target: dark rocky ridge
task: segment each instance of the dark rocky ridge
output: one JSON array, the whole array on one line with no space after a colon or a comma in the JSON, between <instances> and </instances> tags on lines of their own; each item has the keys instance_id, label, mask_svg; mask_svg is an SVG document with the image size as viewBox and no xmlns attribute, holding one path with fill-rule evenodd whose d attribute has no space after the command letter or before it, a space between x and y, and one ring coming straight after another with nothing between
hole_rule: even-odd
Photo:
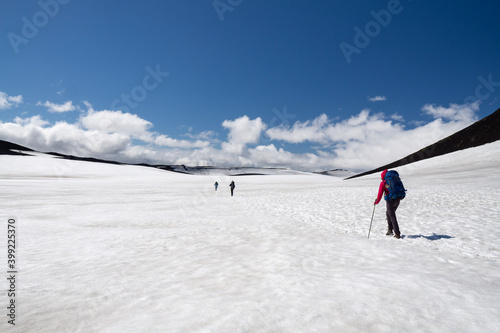
<instances>
[{"instance_id":1,"label":"dark rocky ridge","mask_svg":"<svg viewBox=\"0 0 500 333\"><path fill-rule=\"evenodd\" d=\"M33 150L13 143L6 141L0 140L0 155L20 155L29 156L29 155L18 151L33 151Z\"/></svg>"}]
</instances>

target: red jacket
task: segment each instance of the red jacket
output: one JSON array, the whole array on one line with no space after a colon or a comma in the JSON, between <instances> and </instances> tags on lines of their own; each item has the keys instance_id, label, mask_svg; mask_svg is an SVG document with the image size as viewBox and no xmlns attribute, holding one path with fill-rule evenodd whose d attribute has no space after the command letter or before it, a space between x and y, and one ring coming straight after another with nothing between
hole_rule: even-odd
<instances>
[{"instance_id":1,"label":"red jacket","mask_svg":"<svg viewBox=\"0 0 500 333\"><path fill-rule=\"evenodd\" d=\"M385 176L388 170L386 168L381 174L381 178L382 180L379 186L379 189L377 197L374 203L375 205L379 203L381 201L382 197L384 194L388 194L388 190L386 186L386 182L384 179Z\"/></svg>"}]
</instances>

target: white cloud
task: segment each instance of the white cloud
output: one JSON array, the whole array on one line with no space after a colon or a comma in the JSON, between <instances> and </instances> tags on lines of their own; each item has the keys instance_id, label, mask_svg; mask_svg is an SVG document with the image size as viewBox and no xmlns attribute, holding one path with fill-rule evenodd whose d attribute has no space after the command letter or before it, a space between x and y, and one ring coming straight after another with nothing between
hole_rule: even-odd
<instances>
[{"instance_id":1,"label":"white cloud","mask_svg":"<svg viewBox=\"0 0 500 333\"><path fill-rule=\"evenodd\" d=\"M372 102L385 101L386 101L386 97L384 96L377 96L373 97L368 97L368 100Z\"/></svg>"},{"instance_id":2,"label":"white cloud","mask_svg":"<svg viewBox=\"0 0 500 333\"><path fill-rule=\"evenodd\" d=\"M253 143L258 143L260 137L263 130L265 130L267 126L263 122L261 118L257 118L253 120L249 119L247 115L233 120L225 120L222 124L223 128L229 129L228 137L228 141L222 143L223 150L229 153L236 154L243 154L248 144Z\"/></svg>"},{"instance_id":3,"label":"white cloud","mask_svg":"<svg viewBox=\"0 0 500 333\"><path fill-rule=\"evenodd\" d=\"M274 144L264 146L262 145L249 150L250 157L256 166L271 167L281 167L285 166L292 169L305 170L315 170L320 165L329 165L329 160L322 160L322 158L312 153L296 154L289 152L282 148L276 148Z\"/></svg>"},{"instance_id":4,"label":"white cloud","mask_svg":"<svg viewBox=\"0 0 500 333\"><path fill-rule=\"evenodd\" d=\"M318 158L317 165L338 167L356 170L364 170L392 162L446 137L471 124L475 119L475 112L478 108L474 105L452 105L448 108L425 105L424 109L436 116L446 116L451 120L447 122L440 118L412 129L406 130L403 125L385 119L383 114L370 114L369 110L364 110L348 119L335 123L324 114L311 121L297 122L291 127L283 127L270 128L265 133L270 139L293 143L309 142L323 145L315 154Z\"/></svg>"},{"instance_id":5,"label":"white cloud","mask_svg":"<svg viewBox=\"0 0 500 333\"><path fill-rule=\"evenodd\" d=\"M257 118L251 121L248 116L244 116L233 120L225 120L222 124L223 127L229 129L228 139L230 142L246 144L251 143L257 143L262 132L266 127L261 118Z\"/></svg>"},{"instance_id":6,"label":"white cloud","mask_svg":"<svg viewBox=\"0 0 500 333\"><path fill-rule=\"evenodd\" d=\"M85 103L89 108L88 112L80 117L80 123L84 129L95 130L106 133L115 133L128 136L133 139L136 139L159 146L175 148L180 148L189 149L206 147L210 144L208 141L200 140L193 141L185 140L178 140L149 130L154 126L151 122L145 120L134 114L128 113L124 113L120 111L111 111L107 110L99 111L95 111L88 102Z\"/></svg>"},{"instance_id":7,"label":"white cloud","mask_svg":"<svg viewBox=\"0 0 500 333\"><path fill-rule=\"evenodd\" d=\"M57 104L47 101L43 103L40 101L35 105L39 106L43 106L47 107L49 112L58 113L68 112L76 110L76 108L72 103L72 101L68 101L62 104Z\"/></svg>"},{"instance_id":8,"label":"white cloud","mask_svg":"<svg viewBox=\"0 0 500 333\"><path fill-rule=\"evenodd\" d=\"M453 121L465 121L470 122L476 119L475 112L479 110L479 102L474 102L476 103L459 105L457 104L450 104L449 109L441 106L436 106L432 104L427 104L423 106L422 110L437 119L440 118L447 119Z\"/></svg>"},{"instance_id":9,"label":"white cloud","mask_svg":"<svg viewBox=\"0 0 500 333\"><path fill-rule=\"evenodd\" d=\"M0 91L0 110L5 109L9 109L13 107L16 107L20 104L24 102L23 101L22 95L12 96L7 95L5 92Z\"/></svg>"},{"instance_id":10,"label":"white cloud","mask_svg":"<svg viewBox=\"0 0 500 333\"><path fill-rule=\"evenodd\" d=\"M369 110L362 110L359 114L341 122L335 123L329 119L327 115L323 114L311 121L301 122L296 122L292 128L284 127L279 127L268 129L265 133L273 140L280 140L291 143L301 143L306 141L314 143L329 144L337 142L362 141L372 136L377 136L380 132L385 132L392 129L397 130L400 126L384 121L379 114L370 116Z\"/></svg>"},{"instance_id":11,"label":"white cloud","mask_svg":"<svg viewBox=\"0 0 500 333\"><path fill-rule=\"evenodd\" d=\"M210 143L207 141L197 140L193 142L186 140L179 140L171 138L165 135L159 135L154 138L154 144L159 146L163 146L177 148L200 148L207 147Z\"/></svg>"},{"instance_id":12,"label":"white cloud","mask_svg":"<svg viewBox=\"0 0 500 333\"><path fill-rule=\"evenodd\" d=\"M2 139L14 142L41 151L50 151L81 156L89 156L105 158L108 157L116 157L119 152L124 150L130 142L130 138L126 136L114 133L110 134L92 130L86 130L81 128L76 124L69 124L65 122L59 122L50 126L49 122L42 120L38 115L27 119L16 118L14 123L0 123L0 131Z\"/></svg>"},{"instance_id":13,"label":"white cloud","mask_svg":"<svg viewBox=\"0 0 500 333\"><path fill-rule=\"evenodd\" d=\"M96 111L90 107L87 113L80 117L80 122L83 127L89 130L96 130L107 133L117 133L129 136L136 139L139 139L150 142L152 141L152 134L148 131L153 125L150 121L145 120L134 114L127 113L123 113L120 111L110 111L106 110L100 111Z\"/></svg>"},{"instance_id":14,"label":"white cloud","mask_svg":"<svg viewBox=\"0 0 500 333\"><path fill-rule=\"evenodd\" d=\"M37 115L29 118L24 118L16 117L14 120L15 123L23 126L30 125L38 126L39 127L43 127L51 123L42 119L41 120L41 116Z\"/></svg>"},{"instance_id":15,"label":"white cloud","mask_svg":"<svg viewBox=\"0 0 500 333\"><path fill-rule=\"evenodd\" d=\"M392 117L390 118L396 121L402 122L404 121L404 117L401 115L396 113L394 114L393 114L389 117Z\"/></svg>"},{"instance_id":16,"label":"white cloud","mask_svg":"<svg viewBox=\"0 0 500 333\"><path fill-rule=\"evenodd\" d=\"M266 131L266 135L270 137L273 140L280 140L292 143L300 143L305 141L316 142L326 142L326 134L324 127L328 125L329 120L327 115L323 114L311 121L300 122L296 122L291 129L287 126L282 126L271 128Z\"/></svg>"},{"instance_id":17,"label":"white cloud","mask_svg":"<svg viewBox=\"0 0 500 333\"><path fill-rule=\"evenodd\" d=\"M191 150L202 149L210 145L210 141L198 140L193 141L185 140L179 140L151 131L152 123L136 115L119 111L95 111L87 101L83 103L89 108L86 113L82 114L76 123L58 122L54 124L42 119L39 115L27 118L16 117L12 123L0 123L0 138L20 144L41 151L51 151L80 156L85 156L131 162L142 162L147 161L157 163L166 163L163 157L168 157L170 162L181 156L189 155ZM134 145L131 140L138 140L143 142Z\"/></svg>"},{"instance_id":18,"label":"white cloud","mask_svg":"<svg viewBox=\"0 0 500 333\"><path fill-rule=\"evenodd\" d=\"M197 139L211 141L216 140L214 139L217 135L218 134L214 131L210 131L204 131L200 133L196 134L193 134L189 132L183 135L185 136L193 139Z\"/></svg>"}]
</instances>

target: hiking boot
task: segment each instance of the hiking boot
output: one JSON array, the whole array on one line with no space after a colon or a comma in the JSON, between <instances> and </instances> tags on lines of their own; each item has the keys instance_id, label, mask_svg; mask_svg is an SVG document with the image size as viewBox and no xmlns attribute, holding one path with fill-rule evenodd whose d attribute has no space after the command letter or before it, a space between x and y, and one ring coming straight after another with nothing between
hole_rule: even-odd
<instances>
[{"instance_id":1,"label":"hiking boot","mask_svg":"<svg viewBox=\"0 0 500 333\"><path fill-rule=\"evenodd\" d=\"M394 237L398 239L400 239L400 234L395 234Z\"/></svg>"},{"instance_id":2,"label":"hiking boot","mask_svg":"<svg viewBox=\"0 0 500 333\"><path fill-rule=\"evenodd\" d=\"M393 230L389 228L388 229L388 230L386 234L386 235L390 236L388 235L393 235Z\"/></svg>"}]
</instances>

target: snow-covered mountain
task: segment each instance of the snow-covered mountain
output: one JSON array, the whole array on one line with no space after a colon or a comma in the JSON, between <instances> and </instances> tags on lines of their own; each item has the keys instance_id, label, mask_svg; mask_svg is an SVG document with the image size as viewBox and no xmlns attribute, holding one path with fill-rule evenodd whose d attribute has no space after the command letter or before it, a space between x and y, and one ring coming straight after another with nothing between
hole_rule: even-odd
<instances>
[{"instance_id":1,"label":"snow-covered mountain","mask_svg":"<svg viewBox=\"0 0 500 333\"><path fill-rule=\"evenodd\" d=\"M237 177L222 175L193 175L170 172L148 167L89 162L57 158L52 155L30 152L31 156L0 155L0 194L4 226L13 219L16 224L16 278L14 283L4 278L4 291L15 288L15 296L6 292L0 297L6 315L11 301L15 301L15 327L8 323L7 315L0 323L0 331L35 332L496 332L500 326L500 263L499 259L500 141L409 164L398 168L408 192L397 212L403 239L385 236L385 206L373 206L379 182L378 174L350 180L311 174ZM0 265L7 272L7 230L0 240ZM232 179L236 182L235 196L231 198L228 185ZM374 216L370 239L367 235L373 211ZM212 185L216 180L220 185L217 192Z\"/></svg>"}]
</instances>

